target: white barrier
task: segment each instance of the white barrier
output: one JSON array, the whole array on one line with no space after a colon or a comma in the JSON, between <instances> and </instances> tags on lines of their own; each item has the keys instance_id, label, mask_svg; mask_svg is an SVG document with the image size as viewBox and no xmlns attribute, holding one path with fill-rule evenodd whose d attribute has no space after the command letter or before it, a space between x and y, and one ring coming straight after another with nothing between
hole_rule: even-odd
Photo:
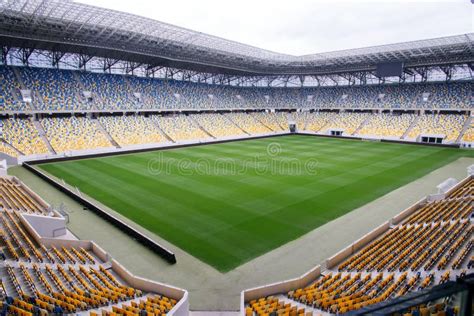
<instances>
[{"instance_id":1,"label":"white barrier","mask_svg":"<svg viewBox=\"0 0 474 316\"><path fill-rule=\"evenodd\" d=\"M458 183L458 180L454 178L448 178L448 179L439 184L436 188L438 189L438 194L444 194L447 192Z\"/></svg>"},{"instance_id":2,"label":"white barrier","mask_svg":"<svg viewBox=\"0 0 474 316\"><path fill-rule=\"evenodd\" d=\"M6 160L0 160L0 176L6 176L7 174L7 170L8 168Z\"/></svg>"},{"instance_id":3,"label":"white barrier","mask_svg":"<svg viewBox=\"0 0 474 316\"><path fill-rule=\"evenodd\" d=\"M255 299L275 294L285 293L296 288L306 287L308 284L320 276L321 272L320 266L316 266L311 270L301 276L297 278L275 283L267 285L246 290L241 292L240 310L242 315L245 315L245 302Z\"/></svg>"},{"instance_id":4,"label":"white barrier","mask_svg":"<svg viewBox=\"0 0 474 316\"><path fill-rule=\"evenodd\" d=\"M467 169L467 175L470 176L474 176L474 164L472 165L470 165Z\"/></svg>"},{"instance_id":5,"label":"white barrier","mask_svg":"<svg viewBox=\"0 0 474 316\"><path fill-rule=\"evenodd\" d=\"M353 243L326 260L326 268L331 269L335 267L347 258L361 249L369 243L387 231L390 227L390 222L386 220L386 222L382 224L370 232L360 238Z\"/></svg>"},{"instance_id":6,"label":"white barrier","mask_svg":"<svg viewBox=\"0 0 474 316\"><path fill-rule=\"evenodd\" d=\"M34 214L23 213L21 215L33 228L41 237L52 238L63 236L67 235L66 219L62 217L53 217Z\"/></svg>"}]
</instances>

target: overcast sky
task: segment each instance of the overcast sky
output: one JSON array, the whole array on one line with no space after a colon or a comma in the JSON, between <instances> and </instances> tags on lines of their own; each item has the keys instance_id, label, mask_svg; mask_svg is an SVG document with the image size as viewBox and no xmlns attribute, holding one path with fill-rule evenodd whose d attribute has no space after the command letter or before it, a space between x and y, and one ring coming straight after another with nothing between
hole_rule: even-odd
<instances>
[{"instance_id":1,"label":"overcast sky","mask_svg":"<svg viewBox=\"0 0 474 316\"><path fill-rule=\"evenodd\" d=\"M179 26L233 40L282 53L300 55L384 44L453 35L474 32L474 5L468 0L323 0L201 0L79 0L81 2L144 16Z\"/></svg>"}]
</instances>

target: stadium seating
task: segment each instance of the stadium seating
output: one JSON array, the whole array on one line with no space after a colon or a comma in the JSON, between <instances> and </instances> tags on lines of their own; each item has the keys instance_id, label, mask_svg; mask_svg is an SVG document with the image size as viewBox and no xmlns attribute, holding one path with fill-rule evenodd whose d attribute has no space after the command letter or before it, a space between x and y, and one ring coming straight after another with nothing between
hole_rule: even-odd
<instances>
[{"instance_id":1,"label":"stadium seating","mask_svg":"<svg viewBox=\"0 0 474 316\"><path fill-rule=\"evenodd\" d=\"M223 115L233 122L238 126L244 131L252 135L264 134L270 132L270 129L262 124L262 123L256 120L251 114L243 113L232 113L230 114L225 114Z\"/></svg>"},{"instance_id":2,"label":"stadium seating","mask_svg":"<svg viewBox=\"0 0 474 316\"><path fill-rule=\"evenodd\" d=\"M94 119L79 117L47 117L40 120L51 147L57 152L113 147L107 133L121 146L178 141L202 140L215 138L251 135L287 131L289 119L296 122L298 130L325 133L330 129L344 129L344 135L356 135L378 137L416 139L423 134L445 135L444 143L451 143L458 140L467 117L460 114L376 114L356 112L326 111L331 108L362 109L376 108L397 109L411 108L470 109L472 90L471 85L466 82L344 87L296 88L276 88L238 87L214 85L109 74L42 68L1 66L0 71L0 111L50 110L55 111L100 110L125 109L129 110L150 109L194 109L213 108L232 109L305 108L320 108L315 112L297 112L292 114L281 112L259 112L216 114L194 114L187 117L182 114L164 117L156 115L146 117L142 114L120 117L102 115L99 119L101 128ZM30 119L14 117L0 119L0 134L4 141L0 143L0 151L12 156L50 153L47 143ZM21 88L30 89L34 103L30 104L21 101ZM472 124L462 136L462 142L472 142L474 138L474 128ZM90 91L90 99L83 94Z\"/></svg>"},{"instance_id":3,"label":"stadium seating","mask_svg":"<svg viewBox=\"0 0 474 316\"><path fill-rule=\"evenodd\" d=\"M266 127L272 131L276 132L287 131L288 129L288 120L286 114L282 112L274 113L255 112L250 114L259 122Z\"/></svg>"},{"instance_id":4,"label":"stadium seating","mask_svg":"<svg viewBox=\"0 0 474 316\"><path fill-rule=\"evenodd\" d=\"M103 116L99 118L100 123L116 142L122 146L139 144L162 143L167 141L166 139L156 124L152 119L141 116L134 115L132 116Z\"/></svg>"},{"instance_id":5,"label":"stadium seating","mask_svg":"<svg viewBox=\"0 0 474 316\"><path fill-rule=\"evenodd\" d=\"M322 125L321 131L329 129L339 129L343 130L345 135L353 135L356 131L366 120L370 118L371 114L367 113L355 113L343 112L339 114L332 116L332 119L328 121L323 127Z\"/></svg>"},{"instance_id":6,"label":"stadium seating","mask_svg":"<svg viewBox=\"0 0 474 316\"><path fill-rule=\"evenodd\" d=\"M1 120L2 132L4 140L25 155L50 153L47 146L34 125L31 120L27 119L11 118L9 119Z\"/></svg>"},{"instance_id":7,"label":"stadium seating","mask_svg":"<svg viewBox=\"0 0 474 316\"><path fill-rule=\"evenodd\" d=\"M166 116L166 117L154 115L152 118L165 133L170 137L172 141L187 141L203 139L211 139L211 137L202 130L195 122L191 121L188 117L183 115L175 116Z\"/></svg>"},{"instance_id":8,"label":"stadium seating","mask_svg":"<svg viewBox=\"0 0 474 316\"><path fill-rule=\"evenodd\" d=\"M461 198L468 197L474 195L474 179L470 179L470 181L465 184L465 185L458 188L450 194L450 197L453 198Z\"/></svg>"},{"instance_id":9,"label":"stadium seating","mask_svg":"<svg viewBox=\"0 0 474 316\"><path fill-rule=\"evenodd\" d=\"M73 72L65 70L50 69L44 68L29 68L25 67L20 70L21 77L26 89L32 90L32 97L36 108L42 110L69 110L86 109L80 96L81 89L78 82L75 80Z\"/></svg>"},{"instance_id":10,"label":"stadium seating","mask_svg":"<svg viewBox=\"0 0 474 316\"><path fill-rule=\"evenodd\" d=\"M92 100L92 107L99 109L131 109L139 107L135 104L137 100L134 96L132 91L126 81L124 75L107 75L88 72L78 72L78 77L85 91L91 92Z\"/></svg>"},{"instance_id":11,"label":"stadium seating","mask_svg":"<svg viewBox=\"0 0 474 316\"><path fill-rule=\"evenodd\" d=\"M176 300L164 296L158 295L151 295L139 300L132 301L128 303L124 303L120 306L113 306L112 311L108 311L104 309L101 310L100 314L93 312L90 313L91 316L96 315L110 316L115 315L140 315L144 313L141 311L146 311L148 315L164 315L171 310L176 303Z\"/></svg>"},{"instance_id":12,"label":"stadium seating","mask_svg":"<svg viewBox=\"0 0 474 316\"><path fill-rule=\"evenodd\" d=\"M284 309L290 310L300 309L301 304L312 313L329 313L336 314L349 312L434 285L443 283L465 273L465 269L472 267L474 260L467 258L474 245L474 224L469 220L474 211L473 201L474 193L474 179L471 178L440 201L429 202L415 210L406 220L390 229L342 262L334 269L327 270L316 280L308 286L289 291L283 303L278 299L281 295L265 297L248 302L246 306L246 315L264 315ZM420 308L428 308L432 315L440 315L436 312L448 310L452 312L452 306L431 304Z\"/></svg>"},{"instance_id":13,"label":"stadium seating","mask_svg":"<svg viewBox=\"0 0 474 316\"><path fill-rule=\"evenodd\" d=\"M208 133L217 138L222 137L241 136L245 135L242 129L236 126L233 122L229 120L224 116L220 114L200 114L196 115L190 115L189 118L193 120L208 132Z\"/></svg>"},{"instance_id":14,"label":"stadium seating","mask_svg":"<svg viewBox=\"0 0 474 316\"><path fill-rule=\"evenodd\" d=\"M0 70L1 83L0 88L0 110L14 110L21 111L31 109L55 110L104 109L169 109L236 108L240 109L297 108L313 108L328 109L332 108L363 109L381 108L390 109L418 108L425 109L470 109L472 92L469 82L438 83L422 83L397 85L301 88L268 88L224 86L129 76L42 68L19 67L15 68L2 66ZM26 89L32 90L33 104L29 105L21 101L20 91L22 82ZM84 91L91 92L91 99L85 99ZM19 74L19 78L15 75L15 71Z\"/></svg>"},{"instance_id":15,"label":"stadium seating","mask_svg":"<svg viewBox=\"0 0 474 316\"><path fill-rule=\"evenodd\" d=\"M315 112L313 113L304 113L305 119L305 126L301 129L309 131L316 132L320 132L322 128L328 124L335 118L337 114L334 112Z\"/></svg>"},{"instance_id":16,"label":"stadium seating","mask_svg":"<svg viewBox=\"0 0 474 316\"><path fill-rule=\"evenodd\" d=\"M155 315L164 315L176 305L177 300L155 293L144 293L140 290L124 284L110 267L105 265L95 254L81 247L48 246L37 244L24 226L20 218L21 213L45 214L45 205L27 191L17 179L0 177L0 236L5 247L2 253L5 273L1 281L0 289L3 294L0 300L0 311L6 311L8 315L56 315L81 313L87 311L99 315L139 315L143 309Z\"/></svg>"},{"instance_id":17,"label":"stadium seating","mask_svg":"<svg viewBox=\"0 0 474 316\"><path fill-rule=\"evenodd\" d=\"M136 96L134 101L137 105L137 107L144 109L151 109L166 108L165 101L171 96L167 94L167 90L164 82L158 80L154 80L150 78L143 78L134 76L130 76L125 79L129 82L130 91L133 93L138 93L140 96L139 100Z\"/></svg>"},{"instance_id":18,"label":"stadium seating","mask_svg":"<svg viewBox=\"0 0 474 316\"><path fill-rule=\"evenodd\" d=\"M358 131L357 135L362 135L382 137L392 137L401 138L407 130L412 122L415 120L416 116L411 114L392 115L388 114L374 114L362 128Z\"/></svg>"},{"instance_id":19,"label":"stadium seating","mask_svg":"<svg viewBox=\"0 0 474 316\"><path fill-rule=\"evenodd\" d=\"M310 311L306 311L305 308L298 308L276 297L271 296L266 298L260 298L259 300L255 300L251 301L248 307L246 308L245 313L246 316L261 315L292 315L311 316L314 314Z\"/></svg>"},{"instance_id":20,"label":"stadium seating","mask_svg":"<svg viewBox=\"0 0 474 316\"><path fill-rule=\"evenodd\" d=\"M465 132L462 139L465 142L474 142L474 120L471 119L471 123L469 127Z\"/></svg>"},{"instance_id":21,"label":"stadium seating","mask_svg":"<svg viewBox=\"0 0 474 316\"><path fill-rule=\"evenodd\" d=\"M13 68L7 67L0 67L0 111L10 110L15 111L23 111L31 109L26 103L22 101L21 92L20 94L21 85L16 76L14 72Z\"/></svg>"},{"instance_id":22,"label":"stadium seating","mask_svg":"<svg viewBox=\"0 0 474 316\"><path fill-rule=\"evenodd\" d=\"M7 210L11 210L27 212L39 213L41 214L45 212L44 206L33 196L19 183L7 178L0 178L0 192L2 193L0 196L0 209Z\"/></svg>"},{"instance_id":23,"label":"stadium seating","mask_svg":"<svg viewBox=\"0 0 474 316\"><path fill-rule=\"evenodd\" d=\"M347 88L339 88L338 97L335 102L335 107L350 108L375 108L380 107L378 103L378 94L381 89L377 87L351 87Z\"/></svg>"},{"instance_id":24,"label":"stadium seating","mask_svg":"<svg viewBox=\"0 0 474 316\"><path fill-rule=\"evenodd\" d=\"M458 109L469 108L470 104L469 100L472 92L469 83L461 83L457 84L425 84L422 88L423 93L427 94L427 101L423 100L423 97L417 99L419 107L428 108L433 108L448 109L446 108Z\"/></svg>"},{"instance_id":25,"label":"stadium seating","mask_svg":"<svg viewBox=\"0 0 474 316\"><path fill-rule=\"evenodd\" d=\"M419 107L416 103L419 94L421 93L417 87L419 87L422 85L389 85L380 91L379 97L379 101L382 108L400 109L409 108L417 108Z\"/></svg>"},{"instance_id":26,"label":"stadium seating","mask_svg":"<svg viewBox=\"0 0 474 316\"><path fill-rule=\"evenodd\" d=\"M407 136L409 138L417 138L421 134L427 134L444 135L445 137L444 141L449 143L455 141L459 136L465 121L466 117L461 115L439 114L440 115L427 114L420 116L417 122L409 132Z\"/></svg>"},{"instance_id":27,"label":"stadium seating","mask_svg":"<svg viewBox=\"0 0 474 316\"><path fill-rule=\"evenodd\" d=\"M80 150L111 147L112 145L103 133L93 121L85 117L76 117L58 118L55 117L42 119L41 122L49 142L56 152L64 152L74 150Z\"/></svg>"},{"instance_id":28,"label":"stadium seating","mask_svg":"<svg viewBox=\"0 0 474 316\"><path fill-rule=\"evenodd\" d=\"M468 117L456 114L426 114L418 116L414 114L378 114L354 112L343 112L318 111L314 112L278 112L274 113L262 112L209 114L193 114L188 116L181 114L162 116L153 114L148 117L142 114L119 116L103 115L96 119L81 116L65 117L52 116L39 119L46 138L56 152L113 147L108 135L121 146L181 141L200 140L288 131L288 121L295 121L299 131L326 133L331 129L342 129L346 135L395 138L401 138L406 134L405 140L415 140L421 135L446 135L444 142L451 143L457 141ZM0 119L0 137L5 141L0 143L0 151L14 157L21 155L42 154L49 153L48 147L37 128L29 118L11 118L9 119ZM473 142L474 129L471 123L462 137L462 142Z\"/></svg>"},{"instance_id":29,"label":"stadium seating","mask_svg":"<svg viewBox=\"0 0 474 316\"><path fill-rule=\"evenodd\" d=\"M287 125L289 122L293 122L296 124L296 128L298 131L302 131L305 129L309 112L290 112L288 116L288 121Z\"/></svg>"},{"instance_id":30,"label":"stadium seating","mask_svg":"<svg viewBox=\"0 0 474 316\"><path fill-rule=\"evenodd\" d=\"M12 157L18 157L19 153L11 147L6 144L2 142L0 142L0 153L4 153Z\"/></svg>"}]
</instances>

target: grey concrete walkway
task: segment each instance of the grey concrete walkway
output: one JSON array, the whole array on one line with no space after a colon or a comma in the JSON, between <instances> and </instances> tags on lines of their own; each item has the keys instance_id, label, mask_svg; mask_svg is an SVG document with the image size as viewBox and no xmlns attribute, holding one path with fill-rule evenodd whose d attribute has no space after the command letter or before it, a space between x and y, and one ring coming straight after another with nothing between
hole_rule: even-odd
<instances>
[{"instance_id":1,"label":"grey concrete walkway","mask_svg":"<svg viewBox=\"0 0 474 316\"><path fill-rule=\"evenodd\" d=\"M126 235L91 212L83 209L80 205L21 167L9 169L10 174L16 175L47 201L56 206L63 202L69 212L70 220L69 227L79 238L94 240L131 271L142 276L187 289L190 293L191 311L238 311L240 292L244 289L292 278L301 275L330 256L428 194L436 192L435 186L449 177L454 177L460 180L466 176L466 167L474 163L474 158L462 158L382 197L335 220L326 224L294 241L290 242L227 273L223 274L150 232L140 228L145 233L171 249L176 253L178 264L170 265ZM136 228L137 226L118 214L113 212Z\"/></svg>"}]
</instances>

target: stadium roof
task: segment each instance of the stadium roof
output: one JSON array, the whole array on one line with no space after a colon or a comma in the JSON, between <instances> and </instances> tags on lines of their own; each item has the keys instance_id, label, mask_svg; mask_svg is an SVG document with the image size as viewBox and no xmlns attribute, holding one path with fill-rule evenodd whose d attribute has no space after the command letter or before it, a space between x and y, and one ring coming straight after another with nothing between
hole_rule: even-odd
<instances>
[{"instance_id":1,"label":"stadium roof","mask_svg":"<svg viewBox=\"0 0 474 316\"><path fill-rule=\"evenodd\" d=\"M408 67L450 64L474 63L474 33L440 38L323 53L298 56L282 54L172 25L136 15L73 2L72 0L0 0L0 44L10 46L76 53L124 60L156 66L162 66L216 73L243 75L275 75L286 74L305 75L374 70L377 63L401 61Z\"/></svg>"}]
</instances>

